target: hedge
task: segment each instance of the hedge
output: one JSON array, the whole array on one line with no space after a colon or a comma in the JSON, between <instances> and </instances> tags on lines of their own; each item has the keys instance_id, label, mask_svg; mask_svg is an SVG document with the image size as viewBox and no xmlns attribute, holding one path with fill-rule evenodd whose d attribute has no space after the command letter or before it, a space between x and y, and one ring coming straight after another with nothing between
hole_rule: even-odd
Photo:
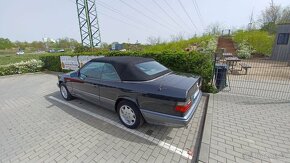
<instances>
[{"instance_id":1,"label":"hedge","mask_svg":"<svg viewBox=\"0 0 290 163\"><path fill-rule=\"evenodd\" d=\"M33 59L32 60L26 61L22 61L18 63L8 64L9 65L0 66L0 76L16 74L28 73L41 71L42 70L43 62L41 60L37 60Z\"/></svg>"},{"instance_id":2,"label":"hedge","mask_svg":"<svg viewBox=\"0 0 290 163\"><path fill-rule=\"evenodd\" d=\"M152 58L161 63L169 68L174 71L180 72L189 73L200 75L203 79L203 85L202 90L206 92L211 92L211 87L210 82L212 77L212 73L213 68L211 56L209 55L196 52L189 52L191 53L181 52L152 52L95 52L93 53L71 54L64 54L66 53L58 54L48 54L40 56L40 60L44 61L44 69L52 71L62 71L61 66L60 60L60 56L69 56L90 55L94 55L99 56L97 55L110 56L133 56L148 57Z\"/></svg>"}]
</instances>

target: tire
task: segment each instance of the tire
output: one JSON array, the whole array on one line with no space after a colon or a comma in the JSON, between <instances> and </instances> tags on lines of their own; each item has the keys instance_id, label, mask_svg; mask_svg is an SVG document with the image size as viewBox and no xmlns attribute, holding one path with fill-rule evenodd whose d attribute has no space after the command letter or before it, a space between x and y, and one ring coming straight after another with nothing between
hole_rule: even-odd
<instances>
[{"instance_id":1,"label":"tire","mask_svg":"<svg viewBox=\"0 0 290 163\"><path fill-rule=\"evenodd\" d=\"M129 101L124 100L120 102L119 101L117 108L118 115L120 120L124 126L131 129L135 129L142 125L144 122L144 120L142 115L139 109L134 103Z\"/></svg>"},{"instance_id":2,"label":"tire","mask_svg":"<svg viewBox=\"0 0 290 163\"><path fill-rule=\"evenodd\" d=\"M65 100L69 101L73 99L73 97L69 91L68 90L65 84L61 83L60 86L60 92L62 96Z\"/></svg>"}]
</instances>

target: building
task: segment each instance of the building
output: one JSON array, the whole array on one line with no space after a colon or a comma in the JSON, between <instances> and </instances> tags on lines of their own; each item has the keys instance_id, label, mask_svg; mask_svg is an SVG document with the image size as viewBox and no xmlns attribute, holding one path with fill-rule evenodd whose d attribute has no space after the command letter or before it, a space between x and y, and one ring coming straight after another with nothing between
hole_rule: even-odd
<instances>
[{"instance_id":1,"label":"building","mask_svg":"<svg viewBox=\"0 0 290 163\"><path fill-rule=\"evenodd\" d=\"M276 36L272 53L271 59L279 61L290 61L290 36L289 38L290 32L290 24L280 24L282 25L278 25L277 33Z\"/></svg>"},{"instance_id":2,"label":"building","mask_svg":"<svg viewBox=\"0 0 290 163\"><path fill-rule=\"evenodd\" d=\"M111 46L111 50L113 50L118 51L123 49L123 44L121 44L117 42L113 42Z\"/></svg>"}]
</instances>

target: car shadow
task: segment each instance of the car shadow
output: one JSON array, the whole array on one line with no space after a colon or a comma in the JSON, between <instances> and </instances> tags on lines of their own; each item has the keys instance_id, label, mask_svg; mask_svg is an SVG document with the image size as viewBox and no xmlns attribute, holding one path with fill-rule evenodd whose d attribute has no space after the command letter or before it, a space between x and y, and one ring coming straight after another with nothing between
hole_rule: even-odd
<instances>
[{"instance_id":1,"label":"car shadow","mask_svg":"<svg viewBox=\"0 0 290 163\"><path fill-rule=\"evenodd\" d=\"M45 96L45 99L52 104L50 107L55 106L63 111L68 114L82 122L98 130L100 130L115 137L128 140L128 134L129 132L123 129L117 127L104 121L82 112L72 108L53 99L50 97L56 98L60 100L65 101L61 96L59 92L57 91L52 93ZM82 99L77 98L73 100L67 102L78 107L86 111L88 111L111 120L122 125L118 117L117 113L109 110L87 101ZM168 136L169 134L174 128L163 126L153 125L145 123L136 130L140 132L155 138L162 141L169 141L173 139L172 137ZM144 141L140 141L140 139L136 139L132 134L130 141L138 142L139 143L151 144L154 142Z\"/></svg>"}]
</instances>

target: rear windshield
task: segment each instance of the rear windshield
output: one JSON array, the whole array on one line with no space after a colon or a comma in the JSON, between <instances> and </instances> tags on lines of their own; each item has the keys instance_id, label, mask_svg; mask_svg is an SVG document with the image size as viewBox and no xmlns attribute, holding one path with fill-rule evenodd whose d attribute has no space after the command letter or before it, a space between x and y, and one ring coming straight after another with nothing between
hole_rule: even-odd
<instances>
[{"instance_id":1,"label":"rear windshield","mask_svg":"<svg viewBox=\"0 0 290 163\"><path fill-rule=\"evenodd\" d=\"M168 70L166 67L155 61L148 61L150 62L145 62L137 64L136 63L136 67L145 73L145 74L150 75L154 75L162 72Z\"/></svg>"}]
</instances>

